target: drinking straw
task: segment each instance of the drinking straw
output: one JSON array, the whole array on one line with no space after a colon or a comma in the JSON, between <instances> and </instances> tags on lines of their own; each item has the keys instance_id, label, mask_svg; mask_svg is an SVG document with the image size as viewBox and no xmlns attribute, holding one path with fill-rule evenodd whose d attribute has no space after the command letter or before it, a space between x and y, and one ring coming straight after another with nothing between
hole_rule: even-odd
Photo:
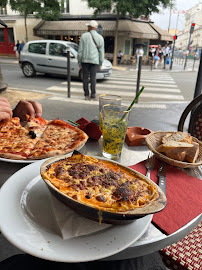
<instances>
[{"instance_id":1,"label":"drinking straw","mask_svg":"<svg viewBox=\"0 0 202 270\"><path fill-rule=\"evenodd\" d=\"M71 120L68 120L69 122L77 126L79 126L79 124Z\"/></svg>"},{"instance_id":2,"label":"drinking straw","mask_svg":"<svg viewBox=\"0 0 202 270\"><path fill-rule=\"evenodd\" d=\"M127 111L129 111L137 100L142 92L144 90L145 86L143 86L132 102L128 108ZM121 119L121 121L124 119L127 113L128 112L126 112Z\"/></svg>"}]
</instances>

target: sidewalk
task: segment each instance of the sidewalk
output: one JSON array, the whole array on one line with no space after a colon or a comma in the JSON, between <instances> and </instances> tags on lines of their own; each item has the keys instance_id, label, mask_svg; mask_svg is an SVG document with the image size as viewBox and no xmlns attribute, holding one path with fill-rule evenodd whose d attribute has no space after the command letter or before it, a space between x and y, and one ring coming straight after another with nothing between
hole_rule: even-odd
<instances>
[{"instance_id":1,"label":"sidewalk","mask_svg":"<svg viewBox=\"0 0 202 270\"><path fill-rule=\"evenodd\" d=\"M164 68L163 70L163 63L162 65L158 65L158 69L154 69L154 65L153 64L152 71L171 72L185 72L198 71L199 61L200 60L196 60L195 62L194 69L193 71L193 60L188 59L186 67L186 70L184 70L184 62L181 61L177 59L175 59L173 63L172 70L170 70L170 66L167 65L165 70ZM19 64L19 59L15 57L12 57L0 56L0 65L1 63L12 64ZM136 70L136 66L134 65L123 65L124 64L120 65L114 66L111 68L114 70L126 71L127 70ZM151 65L142 65L142 71L151 71Z\"/></svg>"},{"instance_id":2,"label":"sidewalk","mask_svg":"<svg viewBox=\"0 0 202 270\"><path fill-rule=\"evenodd\" d=\"M142 65L142 71L150 71L167 72L185 72L198 71L199 61L195 61L194 70L193 69L193 60L188 60L187 63L185 71L184 68L184 62L178 62L176 58L176 61L174 61L172 66L172 70L171 71L170 66L166 65L166 67L167 68L163 69L163 63L160 65L158 65L157 69L155 69L153 64L152 69L151 71L151 65ZM136 65L118 65L115 67L113 67L113 70L136 70Z\"/></svg>"},{"instance_id":3,"label":"sidewalk","mask_svg":"<svg viewBox=\"0 0 202 270\"><path fill-rule=\"evenodd\" d=\"M19 59L15 57L12 57L0 56L0 63L15 64L19 64Z\"/></svg>"},{"instance_id":4,"label":"sidewalk","mask_svg":"<svg viewBox=\"0 0 202 270\"><path fill-rule=\"evenodd\" d=\"M32 91L20 90L19 91L15 89L15 90L11 88L8 87L6 90L6 91L1 92L1 97L4 97L8 99L12 107L15 107L18 102L23 99L24 100L35 100L40 102L41 99L48 98L52 96L51 93L49 96L49 94L33 92Z\"/></svg>"}]
</instances>

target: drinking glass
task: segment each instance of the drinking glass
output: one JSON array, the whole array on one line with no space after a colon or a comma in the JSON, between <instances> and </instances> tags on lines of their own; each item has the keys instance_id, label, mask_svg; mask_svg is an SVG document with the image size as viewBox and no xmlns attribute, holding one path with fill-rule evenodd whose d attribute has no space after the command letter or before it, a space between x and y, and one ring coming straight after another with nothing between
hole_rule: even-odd
<instances>
[{"instance_id":1,"label":"drinking glass","mask_svg":"<svg viewBox=\"0 0 202 270\"><path fill-rule=\"evenodd\" d=\"M107 104L102 107L102 121L103 127L102 125L103 139L103 148L102 155L107 158L116 160L120 157L122 150L123 145L125 138L128 125L128 122L130 111L131 110L127 111L128 107L124 105L115 105Z\"/></svg>"},{"instance_id":2,"label":"drinking glass","mask_svg":"<svg viewBox=\"0 0 202 270\"><path fill-rule=\"evenodd\" d=\"M114 95L104 94L99 96L99 127L102 132L102 109L103 105L110 104L114 104L121 105L122 97L117 95Z\"/></svg>"}]
</instances>

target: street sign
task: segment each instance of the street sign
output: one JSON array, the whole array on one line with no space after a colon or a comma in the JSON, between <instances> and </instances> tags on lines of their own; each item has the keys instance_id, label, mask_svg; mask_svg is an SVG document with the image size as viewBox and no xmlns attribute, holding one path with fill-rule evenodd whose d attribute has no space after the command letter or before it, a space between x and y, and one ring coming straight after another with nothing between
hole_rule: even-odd
<instances>
[{"instance_id":1,"label":"street sign","mask_svg":"<svg viewBox=\"0 0 202 270\"><path fill-rule=\"evenodd\" d=\"M97 34L98 32L101 36L102 34L102 27L100 23L97 28Z\"/></svg>"}]
</instances>

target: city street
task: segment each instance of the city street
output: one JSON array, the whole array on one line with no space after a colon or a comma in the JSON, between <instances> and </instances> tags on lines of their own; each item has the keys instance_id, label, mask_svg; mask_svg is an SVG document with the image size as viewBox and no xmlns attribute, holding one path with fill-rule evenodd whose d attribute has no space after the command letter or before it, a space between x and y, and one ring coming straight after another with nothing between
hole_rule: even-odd
<instances>
[{"instance_id":1,"label":"city street","mask_svg":"<svg viewBox=\"0 0 202 270\"><path fill-rule=\"evenodd\" d=\"M0 202L4 202L0 208L0 270L35 268L42 266L49 268L80 270L87 269L123 270L178 269L182 267L187 270L200 267L199 255L201 248L198 244L201 212L199 208L200 181L202 173L200 141L201 137L202 35L202 2L181 0L169 1L94 1L90 0L22 1L10 1L2 0L0 6L0 90L1 134L0 183L1 191ZM41 167L44 158L75 152L74 149L87 156L116 160L121 168L109 166L102 171L95 163L82 166L81 161L73 172L70 162L55 167L51 180L55 187L50 195L43 180L42 167L47 171L47 163ZM100 95L121 95L121 105L125 105L125 112L116 107L112 113L108 108L100 110ZM60 206L62 202L77 212L70 215ZM99 221L99 228L88 223L88 218ZM125 172L134 168L134 176L124 178ZM58 194L57 189L65 194L56 197L55 203L51 195ZM147 186L140 187L144 175ZM84 141L79 128L86 133ZM73 200L64 200L73 193ZM121 150L117 160L116 150ZM20 121L21 126L16 124L16 119ZM136 185L142 190L135 191ZM84 208L78 207L80 201ZM119 137L123 138L121 146ZM102 130L100 116L103 121ZM98 214L97 220L93 212ZM168 137L172 132L174 136Z\"/></svg>"},{"instance_id":2,"label":"city street","mask_svg":"<svg viewBox=\"0 0 202 270\"><path fill-rule=\"evenodd\" d=\"M153 104L162 103L183 103L192 100L194 93L197 74L197 68L193 72L191 68L187 71L183 71L183 67L174 63L172 72L168 67L164 70L159 64L158 68L151 71L150 66L142 66L140 87L144 85L145 89L139 99L139 103L155 103ZM43 93L51 95L53 99L63 100L67 95L67 83L65 77L48 76L43 74L37 74L37 76L33 78L26 78L19 67L17 59L11 59L1 58L0 61L2 72L5 82L8 83L8 89L16 90L16 91L20 90ZM133 99L136 93L137 73L135 66L119 66L115 69L113 69L112 76L107 79L102 81L98 81L97 86L97 95L107 93L121 95L124 99L126 103L130 103ZM71 83L71 97L70 101L79 103L83 102L83 95L82 82L72 78ZM188 65L191 67L192 63Z\"/></svg>"}]
</instances>

